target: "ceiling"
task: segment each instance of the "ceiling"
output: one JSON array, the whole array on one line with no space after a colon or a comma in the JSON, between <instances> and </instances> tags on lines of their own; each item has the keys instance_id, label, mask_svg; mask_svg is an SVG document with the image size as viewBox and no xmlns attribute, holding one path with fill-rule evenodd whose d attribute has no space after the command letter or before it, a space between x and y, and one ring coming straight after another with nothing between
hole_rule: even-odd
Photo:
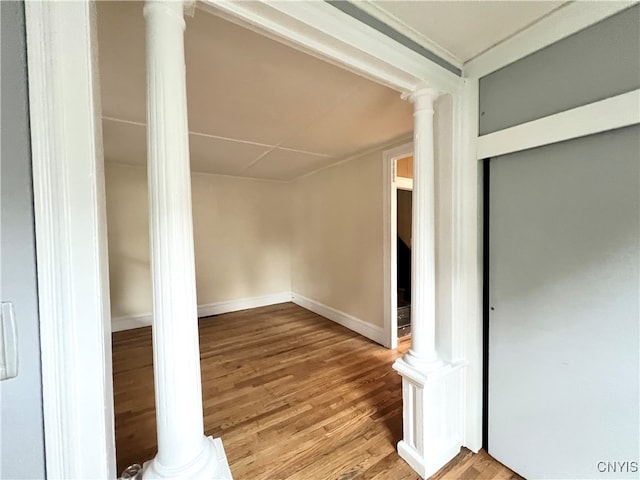
<instances>
[{"instance_id":1,"label":"ceiling","mask_svg":"<svg viewBox=\"0 0 640 480\"><path fill-rule=\"evenodd\" d=\"M531 1L519 0L497 1L484 0L466 1L431 1L369 0L355 5L366 9L371 14L429 49L460 66L556 10L572 2L566 1Z\"/></svg>"},{"instance_id":2,"label":"ceiling","mask_svg":"<svg viewBox=\"0 0 640 480\"><path fill-rule=\"evenodd\" d=\"M409 138L413 129L412 107L395 91L206 12L198 9L193 17L186 17L185 44L191 170L218 174L288 181L363 152ZM98 5L98 30L105 161L137 165L146 165L146 92L143 3L100 1ZM375 1L364 2L367 11L413 39L454 60L460 65L568 2L557 1L449 1Z\"/></svg>"},{"instance_id":3,"label":"ceiling","mask_svg":"<svg viewBox=\"0 0 640 480\"><path fill-rule=\"evenodd\" d=\"M410 137L413 129L412 105L400 99L399 93L198 9L193 17L186 17L185 45L191 164L193 171L287 181L364 151ZM99 63L101 79L105 161L138 165L146 164L146 90L144 40L144 21L141 2L98 2Z\"/></svg>"}]
</instances>

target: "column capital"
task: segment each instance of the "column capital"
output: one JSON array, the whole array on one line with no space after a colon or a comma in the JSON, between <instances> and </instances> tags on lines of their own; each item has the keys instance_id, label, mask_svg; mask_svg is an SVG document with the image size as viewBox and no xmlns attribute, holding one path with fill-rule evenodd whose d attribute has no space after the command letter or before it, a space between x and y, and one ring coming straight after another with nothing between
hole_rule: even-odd
<instances>
[{"instance_id":1,"label":"column capital","mask_svg":"<svg viewBox=\"0 0 640 480\"><path fill-rule=\"evenodd\" d=\"M433 104L444 92L431 87L424 87L408 92L404 92L401 96L402 100L407 100L414 104L414 111L428 110L433 111Z\"/></svg>"},{"instance_id":2,"label":"column capital","mask_svg":"<svg viewBox=\"0 0 640 480\"><path fill-rule=\"evenodd\" d=\"M162 13L178 21L184 31L185 26L184 15L193 16L195 9L195 0L145 0L143 11L144 16L147 20L152 13Z\"/></svg>"},{"instance_id":3,"label":"column capital","mask_svg":"<svg viewBox=\"0 0 640 480\"><path fill-rule=\"evenodd\" d=\"M196 0L182 0L183 4L184 14L192 18L195 14L196 4Z\"/></svg>"}]
</instances>

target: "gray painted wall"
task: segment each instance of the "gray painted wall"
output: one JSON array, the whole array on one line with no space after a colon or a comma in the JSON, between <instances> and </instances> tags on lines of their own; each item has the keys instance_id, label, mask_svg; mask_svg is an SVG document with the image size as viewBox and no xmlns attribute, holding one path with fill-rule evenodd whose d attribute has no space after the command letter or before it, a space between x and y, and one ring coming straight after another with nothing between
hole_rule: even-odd
<instances>
[{"instance_id":1,"label":"gray painted wall","mask_svg":"<svg viewBox=\"0 0 640 480\"><path fill-rule=\"evenodd\" d=\"M35 251L27 79L24 9L22 2L2 1L0 5L1 69L0 213L1 229L0 244L1 268L0 295L2 300L14 302L18 333L19 351L18 377L0 382L0 479L43 479L45 474L41 375Z\"/></svg>"},{"instance_id":2,"label":"gray painted wall","mask_svg":"<svg viewBox=\"0 0 640 480\"><path fill-rule=\"evenodd\" d=\"M640 128L635 126L491 159L490 216L490 306L489 387L489 452L528 478L638 478L640 349L639 339L640 241ZM640 88L640 6L637 5L485 77L480 82L480 133L485 134Z\"/></svg>"},{"instance_id":3,"label":"gray painted wall","mask_svg":"<svg viewBox=\"0 0 640 480\"><path fill-rule=\"evenodd\" d=\"M566 479L638 478L640 466L616 466L616 472L602 462L640 462L639 384L640 380L640 126L634 126L491 159L490 185L490 268L489 375L489 452L526 478Z\"/></svg>"},{"instance_id":4,"label":"gray painted wall","mask_svg":"<svg viewBox=\"0 0 640 480\"><path fill-rule=\"evenodd\" d=\"M630 91L640 87L640 4L622 12L514 63L485 77L480 80L480 135L486 134Z\"/></svg>"}]
</instances>

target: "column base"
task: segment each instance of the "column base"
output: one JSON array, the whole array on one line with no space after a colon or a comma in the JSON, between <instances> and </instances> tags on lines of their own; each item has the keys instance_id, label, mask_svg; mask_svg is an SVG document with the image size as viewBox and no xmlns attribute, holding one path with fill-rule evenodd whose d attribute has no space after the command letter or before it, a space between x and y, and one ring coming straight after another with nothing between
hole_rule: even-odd
<instances>
[{"instance_id":1,"label":"column base","mask_svg":"<svg viewBox=\"0 0 640 480\"><path fill-rule=\"evenodd\" d=\"M432 368L426 372L406 361L406 356L395 362L393 367L402 377L403 399L403 440L398 443L398 453L421 477L427 478L435 473L459 453L462 443L462 373L464 364L448 364L440 362L440 368Z\"/></svg>"},{"instance_id":2,"label":"column base","mask_svg":"<svg viewBox=\"0 0 640 480\"><path fill-rule=\"evenodd\" d=\"M424 479L428 478L437 472L459 453L461 447L458 445L453 445L448 449L441 452L439 456L432 455L428 456L421 455L418 451L403 440L397 444L397 449L399 454L411 467L414 471Z\"/></svg>"},{"instance_id":3,"label":"column base","mask_svg":"<svg viewBox=\"0 0 640 480\"><path fill-rule=\"evenodd\" d=\"M203 437L203 448L199 456L189 464L179 467L166 467L160 464L155 457L153 460L145 462L143 468L143 479L182 479L186 480L191 479L195 480L199 479L232 480L231 472L226 457L221 438Z\"/></svg>"},{"instance_id":4,"label":"column base","mask_svg":"<svg viewBox=\"0 0 640 480\"><path fill-rule=\"evenodd\" d=\"M403 361L416 368L423 372L432 372L437 371L445 367L444 363L441 359L437 358L433 360L429 360L419 356L417 356L413 350L409 349L409 350L403 357Z\"/></svg>"}]
</instances>

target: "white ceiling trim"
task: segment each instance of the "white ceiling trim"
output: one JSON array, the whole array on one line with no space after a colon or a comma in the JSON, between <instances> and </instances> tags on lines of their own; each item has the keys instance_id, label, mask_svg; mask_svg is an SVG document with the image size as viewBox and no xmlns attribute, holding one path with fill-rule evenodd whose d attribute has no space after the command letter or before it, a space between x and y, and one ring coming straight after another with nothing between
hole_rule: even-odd
<instances>
[{"instance_id":1,"label":"white ceiling trim","mask_svg":"<svg viewBox=\"0 0 640 480\"><path fill-rule=\"evenodd\" d=\"M401 92L412 91L427 85L449 93L458 92L462 85L461 78L383 34L325 2L231 2L223 0L204 0L197 5L201 9L220 16L262 33L266 32L274 38L298 49Z\"/></svg>"},{"instance_id":2,"label":"white ceiling trim","mask_svg":"<svg viewBox=\"0 0 640 480\"><path fill-rule=\"evenodd\" d=\"M464 64L463 76L473 78L480 78L579 31L623 10L637 3L638 0L632 1L614 1L610 2L594 1L576 1L561 8L537 22Z\"/></svg>"},{"instance_id":3,"label":"white ceiling trim","mask_svg":"<svg viewBox=\"0 0 640 480\"><path fill-rule=\"evenodd\" d=\"M411 27L394 15L383 9L371 0L361 0L355 4L360 9L373 16L390 27L406 36L431 52L445 60L454 66L463 69L463 61L448 50Z\"/></svg>"},{"instance_id":4,"label":"white ceiling trim","mask_svg":"<svg viewBox=\"0 0 640 480\"><path fill-rule=\"evenodd\" d=\"M190 135L237 143L258 146L268 148L269 150L256 159L255 162L276 148L283 150L326 158L330 158L334 156L328 154L308 151L280 146L283 142L274 145L227 137L191 131L187 133ZM147 126L146 122L133 121L109 116L102 116L102 119L105 120L124 124L138 126L146 128Z\"/></svg>"}]
</instances>

